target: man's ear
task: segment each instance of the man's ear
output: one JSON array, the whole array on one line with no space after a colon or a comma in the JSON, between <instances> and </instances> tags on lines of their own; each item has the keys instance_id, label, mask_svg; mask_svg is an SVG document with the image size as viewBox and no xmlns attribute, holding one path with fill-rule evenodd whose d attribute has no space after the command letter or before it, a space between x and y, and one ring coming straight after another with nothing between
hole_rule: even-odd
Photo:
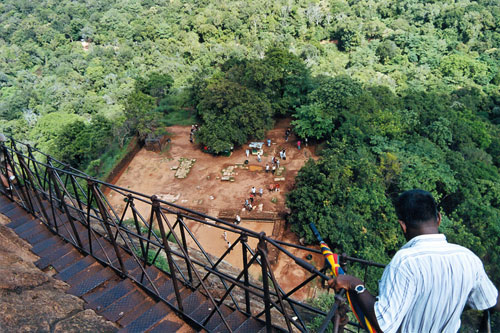
<instances>
[{"instance_id":1,"label":"man's ear","mask_svg":"<svg viewBox=\"0 0 500 333\"><path fill-rule=\"evenodd\" d=\"M440 225L442 220L442 216L440 212L438 212L437 219L437 224L439 228Z\"/></svg>"},{"instance_id":2,"label":"man's ear","mask_svg":"<svg viewBox=\"0 0 500 333\"><path fill-rule=\"evenodd\" d=\"M407 227L404 221L400 220L398 220L399 223L404 234L406 234L407 228Z\"/></svg>"}]
</instances>

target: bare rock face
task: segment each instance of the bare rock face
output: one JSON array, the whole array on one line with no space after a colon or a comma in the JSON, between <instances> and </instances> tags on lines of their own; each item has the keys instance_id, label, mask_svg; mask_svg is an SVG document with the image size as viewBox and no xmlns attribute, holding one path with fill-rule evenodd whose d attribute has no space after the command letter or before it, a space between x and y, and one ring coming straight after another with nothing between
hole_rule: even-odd
<instances>
[{"instance_id":1,"label":"bare rock face","mask_svg":"<svg viewBox=\"0 0 500 333\"><path fill-rule=\"evenodd\" d=\"M101 317L97 316L93 310L88 309L84 311L80 311L73 315L68 317L54 325L53 331L54 333L65 332L73 332L77 333L82 332L115 332L117 329L104 319Z\"/></svg>"},{"instance_id":2,"label":"bare rock face","mask_svg":"<svg viewBox=\"0 0 500 333\"><path fill-rule=\"evenodd\" d=\"M39 258L29 251L30 245L18 237L13 230L4 225L11 221L0 214L0 332L114 332L118 329L116 325L95 314L94 310L85 310L83 300L66 293L68 285L61 281L54 279L48 274L38 269L33 263Z\"/></svg>"}]
</instances>

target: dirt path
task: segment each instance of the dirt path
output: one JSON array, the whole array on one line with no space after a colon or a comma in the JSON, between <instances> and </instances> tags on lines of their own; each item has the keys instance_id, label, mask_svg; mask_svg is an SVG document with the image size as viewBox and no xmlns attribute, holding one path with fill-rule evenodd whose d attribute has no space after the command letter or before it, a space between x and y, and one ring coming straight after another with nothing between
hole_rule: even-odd
<instances>
[{"instance_id":1,"label":"dirt path","mask_svg":"<svg viewBox=\"0 0 500 333\"><path fill-rule=\"evenodd\" d=\"M289 124L289 120L281 120L265 135L272 140L271 146L264 145L262 161L258 162L257 157L252 155L248 158L248 169L238 168L234 170L234 181L222 181L222 169L237 165L243 165L247 158L245 152L248 146L236 149L230 157L214 156L201 152L200 147L189 142L190 126L169 126L168 131L171 135L170 147L163 154L142 149L133 159L117 181L116 185L147 194L155 194L165 200L214 216L235 217L238 213L243 219L242 226L257 231L263 231L271 237L273 230L273 223L251 221L253 217L259 214L279 216L286 213L285 195L293 187L295 176L309 158L317 159L311 148L302 146L301 150L297 149L296 138L292 134L286 143L284 136L285 131ZM193 231L209 253L218 256L228 248L220 229L199 225L192 225ZM286 290L288 285L295 286L299 276L306 276L306 272L300 269L292 269L295 265L287 258L280 256L276 271L281 285ZM280 166L285 167L284 180L276 181L274 175L265 172L265 164L270 162L273 156L280 158L279 152L286 148L286 160L280 160ZM172 170L179 166L181 158L196 160L186 178L180 179L175 177L177 170ZM258 192L261 187L264 191L263 197L257 196L254 201L255 209L251 212L242 209L245 199L249 199L252 185ZM225 260L236 266L240 266L241 248L239 247ZM121 197L108 196L111 203L120 210L125 204ZM135 204L144 216L149 216L148 206L140 203ZM280 183L280 191L268 192L269 185ZM287 240L294 243L299 243L294 234L286 233ZM237 235L228 233L227 239L232 243ZM304 289L300 295L305 298L310 294L310 290ZM293 251L295 255L306 256L300 251ZM315 262L322 264L321 258L314 258ZM278 230L277 235L283 235L285 230Z\"/></svg>"}]
</instances>

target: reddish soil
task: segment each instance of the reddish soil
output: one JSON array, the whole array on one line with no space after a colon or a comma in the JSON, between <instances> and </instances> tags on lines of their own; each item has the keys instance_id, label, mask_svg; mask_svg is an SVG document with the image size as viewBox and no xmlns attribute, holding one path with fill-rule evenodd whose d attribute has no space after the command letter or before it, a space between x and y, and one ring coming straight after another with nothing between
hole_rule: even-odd
<instances>
[{"instance_id":1,"label":"reddish soil","mask_svg":"<svg viewBox=\"0 0 500 333\"><path fill-rule=\"evenodd\" d=\"M258 222L253 218L264 215L271 216L281 216L286 213L285 194L293 187L295 175L310 157L316 159L313 147L306 147L302 144L301 150L297 150L297 140L292 134L286 143L284 134L290 120L282 120L265 136L273 141L270 148L265 145L261 163L257 161L257 157L249 155L249 170L239 168L235 170L234 182L220 180L223 168L237 164L242 164L247 159L245 152L246 146L236 149L230 157L214 156L202 152L198 146L189 142L190 126L175 126L167 128L172 140L168 148L162 153L153 152L143 149L138 152L114 184L146 194L155 194L167 201L175 201L176 204L206 213L211 216L218 217L222 215L226 218L238 214L243 218L241 226L257 231L264 231L270 237L273 233L273 221ZM220 255L228 248L221 230L210 226L189 224L191 229L203 245L206 251L214 255ZM284 290L289 290L305 279L308 274L281 253L274 270L280 284ZM280 160L280 166L287 168L282 176L286 180L276 182L273 175L264 171L265 164L270 162L272 156L278 157L281 149L286 149L286 160ZM197 159L186 179L178 179L174 177L175 172L171 168L179 165L179 158ZM250 197L251 186L264 189L264 195L255 199L254 206L263 205L250 212L242 210L245 199ZM225 260L237 267L241 266L241 247L238 246ZM293 243L298 243L296 236L284 230L275 230L274 237ZM111 194L107 196L114 207L123 210L125 204L120 196ZM149 216L149 206L136 201L136 206L143 216ZM303 299L312 296L310 285L296 295ZM266 189L273 183L280 183L280 192L270 192ZM323 259L319 255L312 258L318 267L322 266ZM227 237L230 242L235 241L236 235L228 232ZM292 250L293 254L304 257L304 251ZM256 244L249 243L254 249ZM254 272L255 278L260 273Z\"/></svg>"}]
</instances>

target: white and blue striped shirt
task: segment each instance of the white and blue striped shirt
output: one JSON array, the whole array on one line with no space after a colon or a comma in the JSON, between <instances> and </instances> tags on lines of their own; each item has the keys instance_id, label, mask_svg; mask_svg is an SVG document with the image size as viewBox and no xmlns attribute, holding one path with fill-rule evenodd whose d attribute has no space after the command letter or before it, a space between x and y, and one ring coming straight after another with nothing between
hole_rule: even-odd
<instances>
[{"instance_id":1,"label":"white and blue striped shirt","mask_svg":"<svg viewBox=\"0 0 500 333\"><path fill-rule=\"evenodd\" d=\"M378 323L383 332L457 332L460 326L460 316L466 304L475 309L482 310L492 307L496 304L498 292L486 274L481 260L469 250L461 246L448 243L443 234L418 235L412 239L399 250L384 271L382 278L379 284L379 295L374 307Z\"/></svg>"}]
</instances>

